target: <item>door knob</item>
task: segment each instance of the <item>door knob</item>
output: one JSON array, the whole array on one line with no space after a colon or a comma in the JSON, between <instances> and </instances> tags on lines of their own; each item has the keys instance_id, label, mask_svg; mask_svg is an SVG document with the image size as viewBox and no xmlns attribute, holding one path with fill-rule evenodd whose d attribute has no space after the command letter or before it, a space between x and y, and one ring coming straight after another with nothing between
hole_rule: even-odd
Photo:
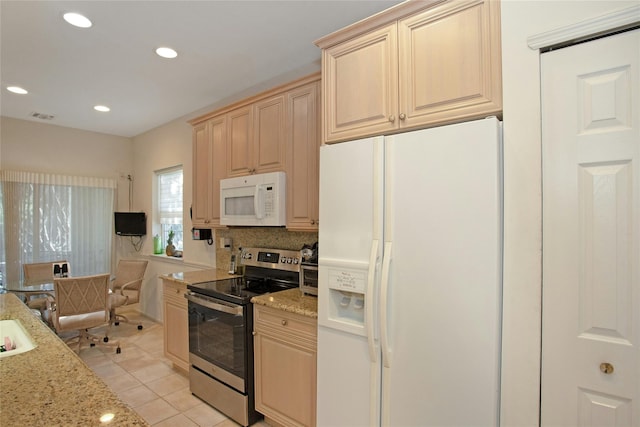
<instances>
[{"instance_id":1,"label":"door knob","mask_svg":"<svg viewBox=\"0 0 640 427\"><path fill-rule=\"evenodd\" d=\"M614 367L610 363L604 362L600 364L600 371L606 374L610 374L614 372Z\"/></svg>"}]
</instances>

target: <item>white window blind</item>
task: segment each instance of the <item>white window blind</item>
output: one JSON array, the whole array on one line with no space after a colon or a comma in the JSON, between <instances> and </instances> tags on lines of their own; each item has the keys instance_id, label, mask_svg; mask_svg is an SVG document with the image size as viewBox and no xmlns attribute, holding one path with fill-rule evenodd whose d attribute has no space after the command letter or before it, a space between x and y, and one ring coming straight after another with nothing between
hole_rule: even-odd
<instances>
[{"instance_id":1,"label":"white window blind","mask_svg":"<svg viewBox=\"0 0 640 427\"><path fill-rule=\"evenodd\" d=\"M115 197L116 181L112 179L0 170L0 271L7 280L19 280L22 276L22 264L26 263L65 260L69 262L73 275L78 276L110 272L113 234L113 209Z\"/></svg>"},{"instance_id":2,"label":"white window blind","mask_svg":"<svg viewBox=\"0 0 640 427\"><path fill-rule=\"evenodd\" d=\"M159 219L161 224L182 224L183 208L183 172L181 168L158 172L158 207Z\"/></svg>"}]
</instances>

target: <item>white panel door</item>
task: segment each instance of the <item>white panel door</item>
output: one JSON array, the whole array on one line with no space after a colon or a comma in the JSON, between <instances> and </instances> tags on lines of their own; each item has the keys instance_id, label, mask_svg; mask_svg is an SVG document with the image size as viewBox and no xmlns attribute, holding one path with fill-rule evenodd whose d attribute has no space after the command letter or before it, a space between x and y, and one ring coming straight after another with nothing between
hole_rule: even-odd
<instances>
[{"instance_id":1,"label":"white panel door","mask_svg":"<svg viewBox=\"0 0 640 427\"><path fill-rule=\"evenodd\" d=\"M640 32L636 30L542 54L543 186L543 298L541 422L543 426L640 426L640 101Z\"/></svg>"}]
</instances>

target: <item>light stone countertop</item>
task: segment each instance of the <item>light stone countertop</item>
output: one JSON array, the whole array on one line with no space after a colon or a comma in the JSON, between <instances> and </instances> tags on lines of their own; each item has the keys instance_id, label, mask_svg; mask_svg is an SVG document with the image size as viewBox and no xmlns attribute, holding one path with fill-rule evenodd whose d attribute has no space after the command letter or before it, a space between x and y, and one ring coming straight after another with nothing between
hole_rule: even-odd
<instances>
[{"instance_id":1,"label":"light stone countertop","mask_svg":"<svg viewBox=\"0 0 640 427\"><path fill-rule=\"evenodd\" d=\"M201 270L185 272L172 273L158 276L163 280L167 280L187 285L211 281L227 279L233 277L238 277L238 275L233 275L221 269L209 269L207 270Z\"/></svg>"},{"instance_id":2,"label":"light stone countertop","mask_svg":"<svg viewBox=\"0 0 640 427\"><path fill-rule=\"evenodd\" d=\"M37 346L33 350L0 359L0 426L105 426L149 426L147 422L117 397L99 377L51 330L22 303L15 294L0 294L0 320L11 319L18 319ZM107 424L102 424L99 419L105 413L115 414L113 420Z\"/></svg>"},{"instance_id":3,"label":"light stone countertop","mask_svg":"<svg viewBox=\"0 0 640 427\"><path fill-rule=\"evenodd\" d=\"M294 288L283 291L275 292L253 297L251 300L252 303L302 315L307 317L318 318L317 309L317 296L303 295L299 288Z\"/></svg>"},{"instance_id":4,"label":"light stone countertop","mask_svg":"<svg viewBox=\"0 0 640 427\"><path fill-rule=\"evenodd\" d=\"M268 306L277 309L294 313L313 318L317 318L317 297L309 295L303 295L299 288L270 293L252 298L251 303ZM187 285L211 281L227 279L233 277L238 277L238 275L232 275L225 271L220 269L210 269L197 271L173 273L159 276L162 280L167 280Z\"/></svg>"}]
</instances>

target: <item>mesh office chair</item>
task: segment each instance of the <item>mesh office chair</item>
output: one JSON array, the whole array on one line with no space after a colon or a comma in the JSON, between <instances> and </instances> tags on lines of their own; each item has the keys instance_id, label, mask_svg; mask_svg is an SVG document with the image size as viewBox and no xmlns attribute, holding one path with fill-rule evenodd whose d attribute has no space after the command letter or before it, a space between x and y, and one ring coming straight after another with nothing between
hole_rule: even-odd
<instances>
[{"instance_id":1,"label":"mesh office chair","mask_svg":"<svg viewBox=\"0 0 640 427\"><path fill-rule=\"evenodd\" d=\"M80 352L83 343L88 342L91 346L96 345L116 346L116 353L120 353L121 349L117 341L110 342L108 335L110 329L109 274L64 278L54 278L55 299L49 299L48 304L54 329L58 334L76 329L80 334L64 341L68 343L73 340L78 339L77 353ZM89 329L100 327L109 325L103 338L89 333Z\"/></svg>"},{"instance_id":2,"label":"mesh office chair","mask_svg":"<svg viewBox=\"0 0 640 427\"><path fill-rule=\"evenodd\" d=\"M148 262L147 260L120 260L118 264L115 277L112 284L111 306L110 323L117 326L121 322L130 322L126 316L116 313L116 308L122 306L134 304L139 302L141 289ZM140 322L137 327L140 331L143 327Z\"/></svg>"}]
</instances>

